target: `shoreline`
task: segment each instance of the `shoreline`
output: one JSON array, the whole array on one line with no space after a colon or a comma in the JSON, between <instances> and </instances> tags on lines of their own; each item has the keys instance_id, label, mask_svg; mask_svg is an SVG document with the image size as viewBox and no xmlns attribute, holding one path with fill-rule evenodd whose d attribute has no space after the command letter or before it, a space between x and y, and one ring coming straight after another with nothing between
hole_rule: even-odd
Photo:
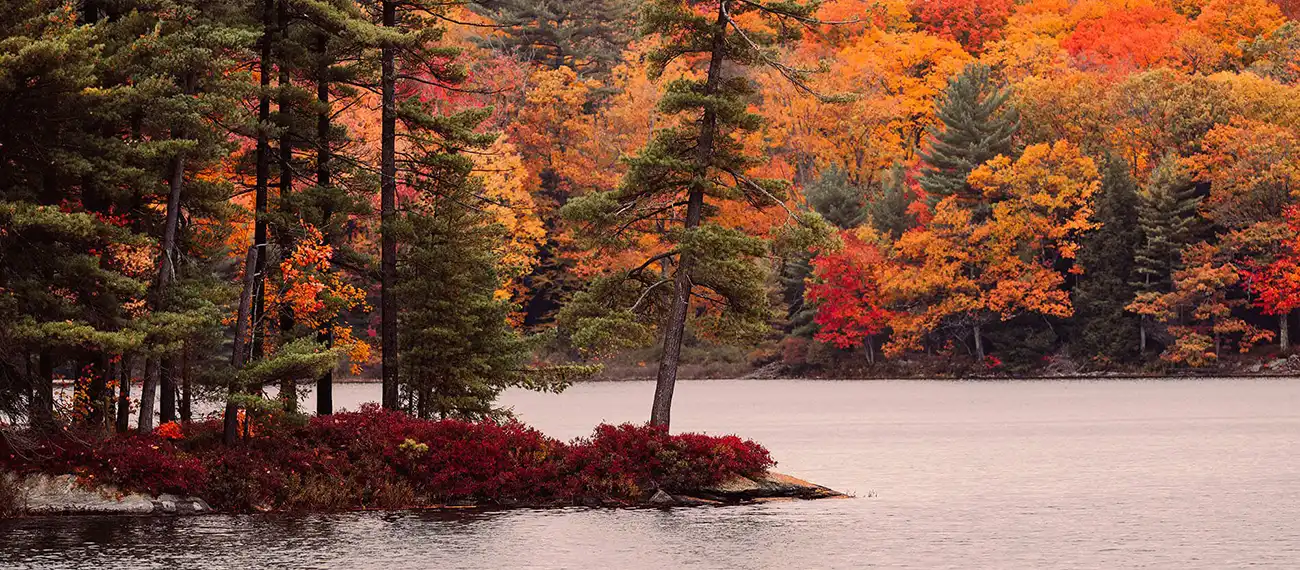
<instances>
[{"instance_id":1,"label":"shoreline","mask_svg":"<svg viewBox=\"0 0 1300 570\"><path fill-rule=\"evenodd\" d=\"M112 485L94 486L93 482L74 474L53 475L38 473L21 476L0 471L0 483L14 486L18 494L14 511L0 513L0 521L24 518L84 516L184 516L266 514L312 515L363 512L487 512L525 509L540 510L574 508L607 509L665 509L685 507L727 507L780 501L813 500L853 497L844 493L778 472L769 471L752 477L736 475L718 484L672 493L659 489L639 501L624 501L589 497L570 502L538 503L455 503L399 506L395 507L358 507L340 510L320 509L256 509L246 512L217 509L201 497L170 494L150 495L146 493L125 492Z\"/></svg>"}]
</instances>

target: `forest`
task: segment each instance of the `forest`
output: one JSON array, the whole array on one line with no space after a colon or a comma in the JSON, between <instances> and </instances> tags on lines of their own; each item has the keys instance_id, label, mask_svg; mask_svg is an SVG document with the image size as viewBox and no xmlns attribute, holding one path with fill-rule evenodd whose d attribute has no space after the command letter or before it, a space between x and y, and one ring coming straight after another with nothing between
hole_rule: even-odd
<instances>
[{"instance_id":1,"label":"forest","mask_svg":"<svg viewBox=\"0 0 1300 570\"><path fill-rule=\"evenodd\" d=\"M378 378L384 407L424 418L495 419L509 414L493 404L504 388L558 391L574 381L638 370L659 380L651 420L666 426L678 369L713 358L810 374L847 369L898 372L903 362L994 375L1029 375L1066 361L1074 371L1214 369L1290 352L1289 324L1300 301L1300 8L1295 0L439 0L32 0L8 2L0 20L0 420L38 425L80 424L123 432L196 419L204 401L221 410L226 441L248 435L246 416L299 411L301 392L313 389L321 416L335 412L331 388L341 378Z\"/></svg>"}]
</instances>

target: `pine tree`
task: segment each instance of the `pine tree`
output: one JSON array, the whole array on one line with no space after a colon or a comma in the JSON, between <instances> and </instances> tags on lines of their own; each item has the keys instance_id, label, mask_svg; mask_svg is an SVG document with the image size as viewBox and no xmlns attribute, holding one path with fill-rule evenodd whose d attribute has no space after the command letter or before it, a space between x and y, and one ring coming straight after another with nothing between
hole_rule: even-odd
<instances>
[{"instance_id":1,"label":"pine tree","mask_svg":"<svg viewBox=\"0 0 1300 570\"><path fill-rule=\"evenodd\" d=\"M1015 135L1019 129L1019 116L1017 110L1009 104L1010 88L1000 86L987 65L976 63L968 66L950 82L936 103L938 120L943 124L942 130L930 128L930 145L921 152L922 167L918 181L933 205L946 196L954 195L967 206L982 204L983 200L967 183L967 176L983 163L999 155L1013 156Z\"/></svg>"},{"instance_id":2,"label":"pine tree","mask_svg":"<svg viewBox=\"0 0 1300 570\"><path fill-rule=\"evenodd\" d=\"M481 44L552 69L568 67L584 75L603 76L621 61L623 51L631 40L635 24L634 4L628 0L485 0L472 5L476 11L492 19L499 30L478 40Z\"/></svg>"},{"instance_id":3,"label":"pine tree","mask_svg":"<svg viewBox=\"0 0 1300 570\"><path fill-rule=\"evenodd\" d=\"M809 206L818 213L827 221L842 229L849 229L859 226L867 217L865 193L859 188L850 183L847 172L832 165L823 171L815 181L809 185L805 192Z\"/></svg>"},{"instance_id":4,"label":"pine tree","mask_svg":"<svg viewBox=\"0 0 1300 570\"><path fill-rule=\"evenodd\" d=\"M880 190L869 198L866 208L867 217L871 226L876 230L897 240L905 231L916 226L916 217L908 210L915 198L912 191L908 188L904 168L901 164L896 164L882 177Z\"/></svg>"},{"instance_id":5,"label":"pine tree","mask_svg":"<svg viewBox=\"0 0 1300 570\"><path fill-rule=\"evenodd\" d=\"M740 137L759 128L762 119L747 109L755 94L754 82L738 72L745 66L770 66L802 86L801 73L777 62L775 47L797 38L801 22L810 20L814 7L793 2L733 1L716 2L654 0L643 5L642 31L660 36L662 44L648 55L651 79L659 78L670 63L708 62L697 79L682 77L670 82L659 105L661 112L681 117L675 125L659 130L639 154L628 159L628 172L618 190L592 193L570 202L562 211L567 218L587 223L597 242L607 247L624 248L639 235L654 234L665 240L668 249L649 258L639 266L598 278L561 313L561 325L571 328L574 341L607 345L653 338L656 326L662 323L663 350L650 422L667 427L687 320L697 299L715 307L715 311L694 320L714 325L723 335L752 336L766 330L770 311L764 284L766 271L757 262L769 245L762 239L716 223L717 207L705 201L742 200L760 209L783 204L788 182L750 178L745 171L765 160L744 153Z\"/></svg>"},{"instance_id":6,"label":"pine tree","mask_svg":"<svg viewBox=\"0 0 1300 570\"><path fill-rule=\"evenodd\" d=\"M1078 327L1073 347L1079 355L1103 362L1122 362L1133 358L1138 334L1137 319L1124 308L1136 291L1132 283L1137 246L1142 234L1139 227L1137 185L1131 174L1131 169L1124 161L1111 157L1105 163L1101 189L1096 199L1094 220L1102 226L1083 241L1078 260L1085 272L1074 289L1075 322Z\"/></svg>"},{"instance_id":7,"label":"pine tree","mask_svg":"<svg viewBox=\"0 0 1300 570\"><path fill-rule=\"evenodd\" d=\"M1197 209L1200 201L1190 175L1175 155L1166 155L1152 173L1148 184L1138 192L1138 215L1141 241L1135 252L1132 284L1137 293L1169 292L1172 288L1174 273L1182 268L1181 259L1183 249L1194 241L1198 218ZM1151 322L1144 320L1140 330L1139 349L1144 352Z\"/></svg>"},{"instance_id":8,"label":"pine tree","mask_svg":"<svg viewBox=\"0 0 1300 570\"><path fill-rule=\"evenodd\" d=\"M403 298L401 350L402 387L409 411L420 417L479 419L501 415L492 405L502 389L519 383L533 347L506 322L511 305L494 295L501 284L494 248L500 239L499 230L485 216L457 201L466 197L447 196L434 198L414 208L404 218L410 236L404 239L399 292Z\"/></svg>"}]
</instances>

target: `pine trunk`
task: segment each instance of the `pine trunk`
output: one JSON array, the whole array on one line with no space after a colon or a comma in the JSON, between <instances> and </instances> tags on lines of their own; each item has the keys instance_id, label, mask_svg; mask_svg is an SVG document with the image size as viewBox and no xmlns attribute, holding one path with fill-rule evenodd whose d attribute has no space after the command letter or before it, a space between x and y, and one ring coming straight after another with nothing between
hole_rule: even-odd
<instances>
[{"instance_id":1,"label":"pine trunk","mask_svg":"<svg viewBox=\"0 0 1300 570\"><path fill-rule=\"evenodd\" d=\"M115 429L117 433L126 433L129 429L131 377L132 363L128 358L124 356L121 361L119 368L119 390L117 402L116 422Z\"/></svg>"},{"instance_id":2,"label":"pine trunk","mask_svg":"<svg viewBox=\"0 0 1300 570\"><path fill-rule=\"evenodd\" d=\"M173 422L177 420L176 387L174 380L174 358L170 355L165 355L159 359L159 425Z\"/></svg>"},{"instance_id":3,"label":"pine trunk","mask_svg":"<svg viewBox=\"0 0 1300 570\"><path fill-rule=\"evenodd\" d=\"M172 160L169 181L169 194L167 203L162 248L162 254L155 294L155 307L162 311L166 308L168 291L175 277L176 246L179 220L179 212L182 193L186 159L183 154L178 153ZM175 420L175 388L172 375L173 371L170 356L164 355L159 366L159 382L162 394L160 400L161 407L160 414L162 424ZM178 133L173 130L172 137L177 139Z\"/></svg>"},{"instance_id":4,"label":"pine trunk","mask_svg":"<svg viewBox=\"0 0 1300 570\"><path fill-rule=\"evenodd\" d=\"M692 286L691 273L693 263L689 255L685 251L679 255L679 261L674 278L674 295L664 334L663 355L659 366L650 423L669 428L672 401L680 358L682 341L689 310ZM714 153L714 143L717 133L717 113L712 107L707 107L701 119L696 149L695 180L688 194L687 212L684 227L688 232L700 225L704 200L703 188L706 183ZM718 15L713 27L712 50L707 76L701 95L710 98L718 89L725 53L727 15L726 10L727 4L725 0L719 3Z\"/></svg>"},{"instance_id":5,"label":"pine trunk","mask_svg":"<svg viewBox=\"0 0 1300 570\"><path fill-rule=\"evenodd\" d=\"M288 211L287 206L293 183L292 160L293 151L290 115L292 111L289 99L289 88L292 82L286 66L282 61L278 80L279 94L277 101L277 109L281 122L282 132L279 141L279 194L278 198L282 215L292 217L293 213ZM279 397L287 412L297 413L298 400L296 378L286 376L281 382ZM282 303L280 310L278 327L281 337L287 341L290 337L295 321L291 306L287 303ZM282 265L293 247L293 240L288 228L279 228L277 235ZM287 41L289 34L286 0L279 0L279 19L282 40Z\"/></svg>"},{"instance_id":6,"label":"pine trunk","mask_svg":"<svg viewBox=\"0 0 1300 570\"><path fill-rule=\"evenodd\" d=\"M865 343L868 362L869 364L874 365L875 363L874 346L874 335L868 335Z\"/></svg>"},{"instance_id":7,"label":"pine trunk","mask_svg":"<svg viewBox=\"0 0 1300 570\"><path fill-rule=\"evenodd\" d=\"M274 15L275 0L263 0L263 12L262 16L263 32L261 39L259 69L261 90L258 103L258 128L256 146L255 208L254 247L257 253L254 267L253 308L250 326L252 334L252 359L261 359L264 355L265 272L268 260L267 241L268 228L267 223L268 192L270 173L270 143L268 130L270 118L270 96Z\"/></svg>"},{"instance_id":8,"label":"pine trunk","mask_svg":"<svg viewBox=\"0 0 1300 570\"><path fill-rule=\"evenodd\" d=\"M976 355L979 360L983 361L986 357L983 343L981 326L976 324L973 328L973 333Z\"/></svg>"},{"instance_id":9,"label":"pine trunk","mask_svg":"<svg viewBox=\"0 0 1300 570\"><path fill-rule=\"evenodd\" d=\"M38 358L38 370L37 375L33 383L32 400L30 415L30 422L32 426L44 429L51 429L55 427L54 414L54 366L53 357L49 349L40 351Z\"/></svg>"},{"instance_id":10,"label":"pine trunk","mask_svg":"<svg viewBox=\"0 0 1300 570\"><path fill-rule=\"evenodd\" d=\"M395 233L396 213L396 94L395 46L385 42L381 55L382 110L381 145L381 346L382 404L384 408L392 410L399 409L398 388L397 301L395 295L397 276L397 245ZM396 21L396 4L394 0L383 0L382 5L382 23L385 28L394 28Z\"/></svg>"},{"instance_id":11,"label":"pine trunk","mask_svg":"<svg viewBox=\"0 0 1300 570\"><path fill-rule=\"evenodd\" d=\"M329 103L330 69L327 56L328 40L327 35L321 34L317 40L317 50L321 60L321 66L318 71L317 98L320 110L317 119L317 186L323 189L331 187L331 152L330 148L331 114ZM317 415L331 415L333 408L333 369L327 371L318 379L316 392L317 406ZM333 232L328 230L332 222L332 208L327 204L322 214L323 230L329 242L333 245ZM333 347L333 337L328 323L318 334L318 341L323 343L328 349Z\"/></svg>"},{"instance_id":12,"label":"pine trunk","mask_svg":"<svg viewBox=\"0 0 1300 570\"><path fill-rule=\"evenodd\" d=\"M244 280L237 314L231 362L233 368L237 371L243 368L248 356L247 340L250 333L251 310L253 291L256 285L253 273L258 255L255 247L249 247L244 266ZM238 408L232 398L228 398L225 408L223 423L223 439L226 445L233 445L238 438ZM228 392L231 397L242 393L243 388L233 377Z\"/></svg>"},{"instance_id":13,"label":"pine trunk","mask_svg":"<svg viewBox=\"0 0 1300 570\"><path fill-rule=\"evenodd\" d=\"M158 385L157 358L150 356L145 361L143 373L139 415L136 429L142 433L147 433L154 430L154 410L156 402L155 398Z\"/></svg>"},{"instance_id":14,"label":"pine trunk","mask_svg":"<svg viewBox=\"0 0 1300 570\"><path fill-rule=\"evenodd\" d=\"M189 423L192 419L192 391L191 374L190 351L189 345L187 342L182 349L181 380L181 396L179 408L179 415L182 422Z\"/></svg>"}]
</instances>

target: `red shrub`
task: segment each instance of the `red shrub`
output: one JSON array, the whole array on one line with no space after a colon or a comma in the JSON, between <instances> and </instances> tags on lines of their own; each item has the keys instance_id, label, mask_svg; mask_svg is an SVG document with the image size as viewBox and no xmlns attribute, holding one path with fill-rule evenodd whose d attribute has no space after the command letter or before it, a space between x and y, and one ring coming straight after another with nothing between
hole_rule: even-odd
<instances>
[{"instance_id":1,"label":"red shrub","mask_svg":"<svg viewBox=\"0 0 1300 570\"><path fill-rule=\"evenodd\" d=\"M184 493L200 496L222 510L325 510L349 508L390 508L452 503L558 505L592 498L634 503L658 487L672 492L694 489L721 481L732 474L754 474L774 465L767 451L756 443L733 436L715 437L698 434L669 435L662 427L598 425L592 437L565 444L518 422L427 421L370 406L360 412L313 418L307 424L271 421L261 426L256 436L233 447L221 445L221 425L217 422L190 423L174 441L151 434L84 440L68 437L44 440L38 453L19 455L0 449L0 467L19 472L76 473L132 491Z\"/></svg>"}]
</instances>

